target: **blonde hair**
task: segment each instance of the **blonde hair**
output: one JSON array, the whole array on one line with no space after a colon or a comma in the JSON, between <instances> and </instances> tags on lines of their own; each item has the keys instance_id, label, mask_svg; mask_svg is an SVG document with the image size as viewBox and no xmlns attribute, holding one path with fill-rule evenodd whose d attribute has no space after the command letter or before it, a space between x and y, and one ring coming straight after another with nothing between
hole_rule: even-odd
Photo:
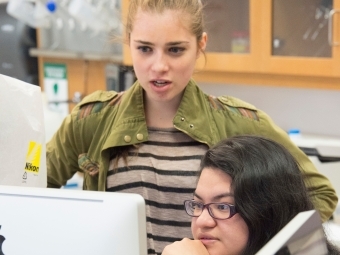
<instances>
[{"instance_id":1,"label":"blonde hair","mask_svg":"<svg viewBox=\"0 0 340 255\"><path fill-rule=\"evenodd\" d=\"M135 17L139 9L143 11L158 13L162 13L166 10L172 10L177 11L188 14L190 18L188 19L190 23L188 25L189 30L196 38L198 45L202 38L202 35L204 31L203 6L200 0L130 0L129 8L127 17L126 26L126 38L129 42L130 34L133 30L133 26L135 19Z\"/></svg>"}]
</instances>

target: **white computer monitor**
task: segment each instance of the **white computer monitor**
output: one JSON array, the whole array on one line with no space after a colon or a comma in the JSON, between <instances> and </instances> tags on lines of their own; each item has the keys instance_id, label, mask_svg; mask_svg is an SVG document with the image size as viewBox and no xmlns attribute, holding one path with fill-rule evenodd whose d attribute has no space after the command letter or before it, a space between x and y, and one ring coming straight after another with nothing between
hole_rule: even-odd
<instances>
[{"instance_id":1,"label":"white computer monitor","mask_svg":"<svg viewBox=\"0 0 340 255\"><path fill-rule=\"evenodd\" d=\"M328 254L325 236L324 232L321 219L319 213L315 210L311 210L309 211L301 212L297 215L282 229L263 247L255 255L292 255L290 254L299 255L326 255Z\"/></svg>"},{"instance_id":2,"label":"white computer monitor","mask_svg":"<svg viewBox=\"0 0 340 255\"><path fill-rule=\"evenodd\" d=\"M0 246L4 255L61 255L72 255L76 254L89 255L97 254L104 255L147 255L145 203L141 195L133 194L75 190L19 187L20 186L0 186Z\"/></svg>"}]
</instances>

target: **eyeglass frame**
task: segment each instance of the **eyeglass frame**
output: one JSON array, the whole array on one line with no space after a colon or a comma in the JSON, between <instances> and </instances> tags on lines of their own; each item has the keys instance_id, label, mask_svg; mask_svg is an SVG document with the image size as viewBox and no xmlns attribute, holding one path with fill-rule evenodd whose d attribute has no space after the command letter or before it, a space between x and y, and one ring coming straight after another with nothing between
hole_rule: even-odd
<instances>
[{"instance_id":1,"label":"eyeglass frame","mask_svg":"<svg viewBox=\"0 0 340 255\"><path fill-rule=\"evenodd\" d=\"M238 213L238 212L235 205L227 203L210 203L204 204L200 202L198 202L194 200L185 200L184 203L185 212L190 216L193 217L200 217L206 207L209 214L213 219L222 220L229 219L233 217L234 215ZM229 217L225 218L218 218L214 216L209 206L213 204L217 204L228 205L230 209L230 213ZM187 210L187 206L185 205L189 202L195 202L202 205L203 207L200 214L196 216L194 215L189 214Z\"/></svg>"}]
</instances>

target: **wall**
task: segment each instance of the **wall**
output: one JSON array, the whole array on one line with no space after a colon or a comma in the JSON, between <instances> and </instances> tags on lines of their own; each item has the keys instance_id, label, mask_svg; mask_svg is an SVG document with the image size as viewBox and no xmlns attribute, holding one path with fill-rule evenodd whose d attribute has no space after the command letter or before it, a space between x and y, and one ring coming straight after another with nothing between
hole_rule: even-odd
<instances>
[{"instance_id":1,"label":"wall","mask_svg":"<svg viewBox=\"0 0 340 255\"><path fill-rule=\"evenodd\" d=\"M36 46L36 31L32 28L8 14L6 10L7 4L6 4L0 0L0 73L38 86L38 62L36 58L29 55L29 49Z\"/></svg>"},{"instance_id":2,"label":"wall","mask_svg":"<svg viewBox=\"0 0 340 255\"><path fill-rule=\"evenodd\" d=\"M209 94L216 95L229 95L237 97L252 104L269 114L278 125L285 130L293 128L299 128L304 134L328 135L340 138L340 83L339 90L328 90L306 89L287 87L255 86L248 85L214 84L205 84L201 83L200 87Z\"/></svg>"}]
</instances>

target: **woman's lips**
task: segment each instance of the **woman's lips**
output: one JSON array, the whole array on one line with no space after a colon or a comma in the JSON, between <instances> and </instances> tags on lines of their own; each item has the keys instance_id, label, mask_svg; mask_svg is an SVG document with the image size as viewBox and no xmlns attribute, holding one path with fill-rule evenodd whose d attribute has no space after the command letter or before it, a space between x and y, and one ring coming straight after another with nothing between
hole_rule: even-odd
<instances>
[{"instance_id":1,"label":"woman's lips","mask_svg":"<svg viewBox=\"0 0 340 255\"><path fill-rule=\"evenodd\" d=\"M199 239L203 244L203 245L207 246L211 245L217 241L217 239L207 239L201 238L203 239Z\"/></svg>"},{"instance_id":2,"label":"woman's lips","mask_svg":"<svg viewBox=\"0 0 340 255\"><path fill-rule=\"evenodd\" d=\"M167 85L171 83L168 81L159 80L155 80L151 82L153 83L153 84L158 87L162 87Z\"/></svg>"},{"instance_id":3,"label":"woman's lips","mask_svg":"<svg viewBox=\"0 0 340 255\"><path fill-rule=\"evenodd\" d=\"M168 91L168 90L170 87L171 82L167 80L151 80L150 83L152 87L152 89L156 92L164 92Z\"/></svg>"},{"instance_id":4,"label":"woman's lips","mask_svg":"<svg viewBox=\"0 0 340 255\"><path fill-rule=\"evenodd\" d=\"M205 245L210 245L218 240L218 239L210 235L202 234L198 236L198 239Z\"/></svg>"}]
</instances>

